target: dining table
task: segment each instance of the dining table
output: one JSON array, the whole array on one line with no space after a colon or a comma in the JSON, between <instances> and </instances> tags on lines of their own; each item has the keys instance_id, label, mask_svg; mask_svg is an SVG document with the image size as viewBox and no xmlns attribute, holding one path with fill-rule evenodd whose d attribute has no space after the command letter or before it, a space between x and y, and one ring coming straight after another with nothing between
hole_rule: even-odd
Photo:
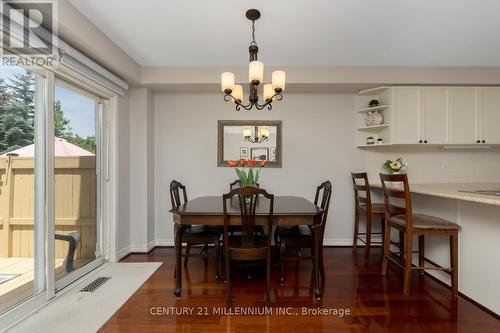
<instances>
[{"instance_id":1,"label":"dining table","mask_svg":"<svg viewBox=\"0 0 500 333\"><path fill-rule=\"evenodd\" d=\"M313 287L315 299L320 299L321 295L320 286L320 273L318 256L322 246L323 235L320 227L323 210L310 201L302 197L294 196L274 196L273 226L282 225L309 225L312 232L313 238ZM195 198L170 210L173 215L175 238L176 260L175 288L174 293L177 297L181 297L182 283L182 233L191 225L199 225L224 226L223 200L222 196L205 196ZM256 202L255 225L266 225L269 212L269 199L260 196ZM227 201L227 209L229 217L228 221L229 225L241 225L239 199L235 197Z\"/></svg>"}]
</instances>

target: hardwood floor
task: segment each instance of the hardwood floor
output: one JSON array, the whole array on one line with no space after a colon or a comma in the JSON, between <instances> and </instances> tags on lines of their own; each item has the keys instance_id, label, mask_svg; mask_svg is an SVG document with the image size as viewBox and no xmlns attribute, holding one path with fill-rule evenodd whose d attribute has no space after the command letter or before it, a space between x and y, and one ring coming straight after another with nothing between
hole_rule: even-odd
<instances>
[{"instance_id":1,"label":"hardwood floor","mask_svg":"<svg viewBox=\"0 0 500 333\"><path fill-rule=\"evenodd\" d=\"M100 330L100 332L266 332L413 332L439 333L454 332L500 333L500 320L461 297L452 300L450 290L428 277L419 276L416 271L412 278L412 288L409 297L402 294L402 280L394 267L390 268L386 277L381 276L381 249L372 249L368 264L364 264L364 251L359 249L357 257L350 248L325 248L326 280L322 299L314 302L310 285L312 265L309 261L287 262L284 286L278 284L279 270L274 266L272 278L273 284L271 296L273 315L226 315L221 312L225 309L225 286L223 282L216 282L214 278L214 263L209 259L207 266L201 258L191 258L184 275L182 299L177 300L173 294L174 282L174 250L169 248L158 248L146 255L131 255L123 261L130 262L159 261L164 263ZM242 270L234 269L232 276L233 308L242 310L264 311L264 276L247 280ZM302 313L303 309L317 312L318 307L322 309L348 309L351 314L340 317L338 311L323 315ZM166 314L173 309L188 311L192 308L193 314ZM276 314L280 310L286 314Z\"/></svg>"}]
</instances>

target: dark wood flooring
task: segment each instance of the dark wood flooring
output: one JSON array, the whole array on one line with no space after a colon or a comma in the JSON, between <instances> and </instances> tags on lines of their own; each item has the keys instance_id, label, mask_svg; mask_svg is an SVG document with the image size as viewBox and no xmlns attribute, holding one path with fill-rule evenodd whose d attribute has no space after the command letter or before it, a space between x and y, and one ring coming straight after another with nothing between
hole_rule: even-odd
<instances>
[{"instance_id":1,"label":"dark wood flooring","mask_svg":"<svg viewBox=\"0 0 500 333\"><path fill-rule=\"evenodd\" d=\"M463 298L453 299L449 290L429 277L413 275L411 295L407 296L402 295L402 280L394 267L389 269L388 276L380 276L381 256L380 248L373 250L369 262L364 264L362 248L355 257L350 248L325 248L326 280L322 299L314 302L310 287L312 264L308 261L287 263L285 285L278 285L278 268L273 269L272 304L273 315L227 315L220 313L225 307L225 282L215 282L213 259L192 258L183 276L183 296L177 300L172 291L174 287L174 250L169 248L158 248L146 255L129 255L124 262L164 262L161 266L100 330L100 332L272 332L394 332L401 333L406 332L445 333L449 332L472 333L500 333L500 320ZM249 281L241 269L236 268L233 277L233 305L235 309L260 312L264 307L264 279L256 277ZM333 309L329 315L302 314L303 309L318 309ZM193 308L193 314L166 314L172 307L179 310ZM339 316L334 309L350 309L350 315ZM286 313L277 314L280 309Z\"/></svg>"}]
</instances>

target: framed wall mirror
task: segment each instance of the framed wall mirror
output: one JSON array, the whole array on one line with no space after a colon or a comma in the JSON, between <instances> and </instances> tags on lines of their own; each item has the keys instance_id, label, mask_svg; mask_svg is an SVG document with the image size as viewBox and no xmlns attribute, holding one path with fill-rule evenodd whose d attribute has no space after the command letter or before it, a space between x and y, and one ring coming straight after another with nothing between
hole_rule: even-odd
<instances>
[{"instance_id":1,"label":"framed wall mirror","mask_svg":"<svg viewBox=\"0 0 500 333\"><path fill-rule=\"evenodd\" d=\"M218 156L217 161L219 167L227 167L227 161L231 160L248 159L254 158L257 160L267 160L267 167L276 167L280 168L282 165L282 121L248 120L218 120L218 147L217 152Z\"/></svg>"}]
</instances>

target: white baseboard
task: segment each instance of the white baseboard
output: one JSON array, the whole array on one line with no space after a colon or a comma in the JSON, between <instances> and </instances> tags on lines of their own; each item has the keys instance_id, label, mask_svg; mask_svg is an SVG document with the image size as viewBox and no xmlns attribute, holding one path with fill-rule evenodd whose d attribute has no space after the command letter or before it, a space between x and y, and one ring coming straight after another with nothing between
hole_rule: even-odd
<instances>
[{"instance_id":1,"label":"white baseboard","mask_svg":"<svg viewBox=\"0 0 500 333\"><path fill-rule=\"evenodd\" d=\"M146 253L152 250L155 246L155 240L152 241L145 245L131 245L130 248L129 252L136 253L134 252L142 253Z\"/></svg>"},{"instance_id":2,"label":"white baseboard","mask_svg":"<svg viewBox=\"0 0 500 333\"><path fill-rule=\"evenodd\" d=\"M157 246L174 246L174 239L157 239L152 241L146 245L134 245L125 248L118 252L118 260L120 260L128 254L131 253L146 253L150 251ZM352 246L352 239L324 239L324 246Z\"/></svg>"},{"instance_id":3,"label":"white baseboard","mask_svg":"<svg viewBox=\"0 0 500 333\"><path fill-rule=\"evenodd\" d=\"M351 239L324 239L323 244L325 246L352 246L353 242L353 240Z\"/></svg>"},{"instance_id":4,"label":"white baseboard","mask_svg":"<svg viewBox=\"0 0 500 333\"><path fill-rule=\"evenodd\" d=\"M119 261L129 254L131 252L130 250L130 246L128 246L123 249L119 251L118 252L117 257L117 261Z\"/></svg>"},{"instance_id":5,"label":"white baseboard","mask_svg":"<svg viewBox=\"0 0 500 333\"><path fill-rule=\"evenodd\" d=\"M155 246L174 246L174 239L158 239L156 240L155 241Z\"/></svg>"}]
</instances>

